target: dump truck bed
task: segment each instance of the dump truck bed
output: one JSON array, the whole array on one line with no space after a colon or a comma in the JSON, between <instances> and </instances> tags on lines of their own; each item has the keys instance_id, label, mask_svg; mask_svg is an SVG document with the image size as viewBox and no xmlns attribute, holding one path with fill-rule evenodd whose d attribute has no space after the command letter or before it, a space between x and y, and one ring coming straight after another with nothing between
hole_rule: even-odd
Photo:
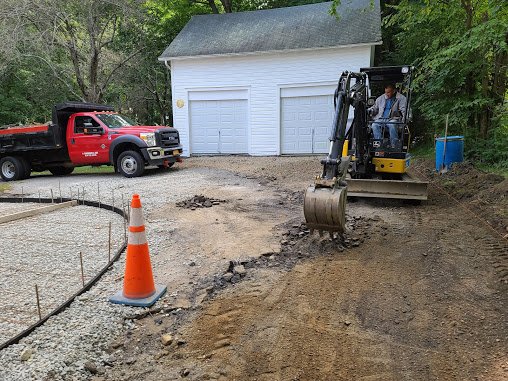
<instances>
[{"instance_id":1,"label":"dump truck bed","mask_svg":"<svg viewBox=\"0 0 508 381\"><path fill-rule=\"evenodd\" d=\"M56 150L62 147L64 143L59 127L53 124L48 124L46 125L10 126L0 129L0 153L4 153L6 154L19 152L45 150Z\"/></svg>"}]
</instances>

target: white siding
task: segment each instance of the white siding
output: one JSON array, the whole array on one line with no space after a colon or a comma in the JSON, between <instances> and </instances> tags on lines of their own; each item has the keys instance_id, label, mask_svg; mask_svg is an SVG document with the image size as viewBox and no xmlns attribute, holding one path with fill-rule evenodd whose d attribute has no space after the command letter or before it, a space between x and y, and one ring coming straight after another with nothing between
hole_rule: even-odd
<instances>
[{"instance_id":1,"label":"white siding","mask_svg":"<svg viewBox=\"0 0 508 381\"><path fill-rule=\"evenodd\" d=\"M252 155L277 155L281 153L281 119L280 103L281 91L294 87L313 89L317 85L335 85L343 70L357 71L361 67L371 66L371 46L362 46L311 51L290 52L275 54L267 54L184 59L171 61L173 97L174 125L180 132L185 154L190 153L189 115L189 94L197 91L210 92L217 90L225 91L248 90L249 95L248 104L249 126L248 153ZM177 108L177 100L184 100L184 106Z\"/></svg>"}]
</instances>

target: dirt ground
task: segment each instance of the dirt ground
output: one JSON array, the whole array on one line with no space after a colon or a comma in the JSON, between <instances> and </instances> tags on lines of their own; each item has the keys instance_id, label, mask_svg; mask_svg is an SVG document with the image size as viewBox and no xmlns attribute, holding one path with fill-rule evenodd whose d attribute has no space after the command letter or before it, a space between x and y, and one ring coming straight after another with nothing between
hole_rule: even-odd
<instances>
[{"instance_id":1,"label":"dirt ground","mask_svg":"<svg viewBox=\"0 0 508 381\"><path fill-rule=\"evenodd\" d=\"M147 219L159 219L168 213L182 222L176 234L183 252L189 252L189 261L200 262L200 257L217 257L217 263L226 263L212 278L199 271L191 278L188 298L154 309L144 318L136 321L138 327L111 345L113 357L104 374L95 376L94 380L309 380L352 381L478 380L493 381L508 380L508 244L504 236L507 232L506 181L499 177L486 184L482 174L462 167L445 176L435 177L429 163L421 162L415 167L421 175L430 177L430 200L419 205L406 205L399 201L363 200L348 203L348 230L344 237L334 240L309 234L304 224L302 208L303 191L320 171L319 157L284 158L202 157L187 160L178 170L200 168L220 177L225 171L237 177L256 180L257 189L239 186L211 187L202 191L205 196L226 199L220 206L193 210L170 205ZM166 346L160 339L166 334L172 335ZM180 274L180 282L186 282L187 274ZM443 189L460 202L455 202Z\"/></svg>"}]
</instances>

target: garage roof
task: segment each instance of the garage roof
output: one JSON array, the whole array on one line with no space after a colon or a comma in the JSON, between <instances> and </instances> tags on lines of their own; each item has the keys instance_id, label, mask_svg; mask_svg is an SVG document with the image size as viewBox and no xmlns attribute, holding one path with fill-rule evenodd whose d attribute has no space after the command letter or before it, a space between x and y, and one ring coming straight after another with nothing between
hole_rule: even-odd
<instances>
[{"instance_id":1,"label":"garage roof","mask_svg":"<svg viewBox=\"0 0 508 381\"><path fill-rule=\"evenodd\" d=\"M339 20L328 13L332 3L330 2L275 9L224 14L211 14L194 16L158 59L162 61L178 58L201 56L240 54L259 52L324 48L363 44L381 44L381 22L379 0L374 0L374 8L370 6L371 0L343 0L337 9Z\"/></svg>"}]
</instances>

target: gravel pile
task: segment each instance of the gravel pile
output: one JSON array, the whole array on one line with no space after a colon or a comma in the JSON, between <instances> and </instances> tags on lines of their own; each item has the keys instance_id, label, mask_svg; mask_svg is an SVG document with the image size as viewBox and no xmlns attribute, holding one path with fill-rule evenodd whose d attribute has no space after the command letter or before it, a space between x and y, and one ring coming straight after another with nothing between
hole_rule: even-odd
<instances>
[{"instance_id":1,"label":"gravel pile","mask_svg":"<svg viewBox=\"0 0 508 381\"><path fill-rule=\"evenodd\" d=\"M208 208L226 202L226 200L222 200L218 199L208 198L202 195L195 195L195 196L187 200L176 203L176 206L193 210L197 208Z\"/></svg>"},{"instance_id":2,"label":"gravel pile","mask_svg":"<svg viewBox=\"0 0 508 381\"><path fill-rule=\"evenodd\" d=\"M33 323L36 319L34 282L38 283L41 290L41 302L45 313L64 300L63 295L72 294L81 280L79 272L79 251L83 250L86 275L90 278L94 272L103 267L107 259L107 225L113 220L116 242L118 246L118 230L123 239L123 221L118 215L95 208L79 206L73 208L2 225L2 237L0 251L4 285L2 285L0 307L6 319L1 320L0 335L5 339L25 324L24 320ZM78 298L69 308L51 319L18 344L0 351L0 380L87 380L91 378L90 369L97 369L98 374L115 360L115 351L107 347L126 330L136 328L131 316L144 310L111 304L106 300L122 287L124 264L124 255L92 289ZM141 178L127 179L118 175L74 175L63 177L41 176L14 183L11 194L21 194L22 185L25 195L36 196L40 190L42 197L49 197L52 188L55 195L61 190L63 197L76 196L79 188L81 196L84 188L86 199L121 206L123 197L125 206L133 193L139 193L143 205L152 262L155 278L168 264L158 262L158 252L171 249L171 241L168 237L178 223L169 217L162 219L152 219L148 215L165 204L178 202L192 197L198 189L204 189L212 181L208 179L209 171L190 169L184 171L177 171L150 173ZM167 302L164 298L157 303Z\"/></svg>"}]
</instances>

